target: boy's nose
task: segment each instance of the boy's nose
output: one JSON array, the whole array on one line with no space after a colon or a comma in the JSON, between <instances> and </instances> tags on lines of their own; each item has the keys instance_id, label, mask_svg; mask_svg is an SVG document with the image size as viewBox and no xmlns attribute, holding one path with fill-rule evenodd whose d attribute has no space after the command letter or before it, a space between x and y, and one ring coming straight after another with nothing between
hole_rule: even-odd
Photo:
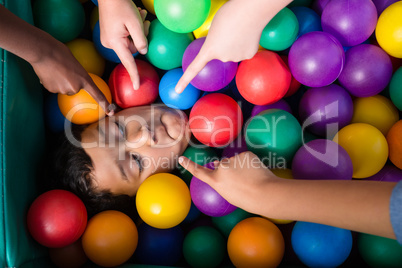
<instances>
[{"instance_id":1,"label":"boy's nose","mask_svg":"<svg viewBox=\"0 0 402 268\"><path fill-rule=\"evenodd\" d=\"M132 131L128 134L126 138L127 144L129 147L133 147L138 148L142 146L148 145L149 146L155 144L155 137L154 133L150 130L148 126L145 125L140 127L137 131Z\"/></svg>"}]
</instances>

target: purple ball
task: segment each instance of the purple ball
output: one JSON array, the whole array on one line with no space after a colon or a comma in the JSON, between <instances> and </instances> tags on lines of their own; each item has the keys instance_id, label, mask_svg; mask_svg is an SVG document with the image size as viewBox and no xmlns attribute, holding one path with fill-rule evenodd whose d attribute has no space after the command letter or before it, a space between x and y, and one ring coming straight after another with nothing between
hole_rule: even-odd
<instances>
[{"instance_id":1,"label":"purple ball","mask_svg":"<svg viewBox=\"0 0 402 268\"><path fill-rule=\"evenodd\" d=\"M346 53L346 59L344 68L339 77L340 84L353 95L357 97L369 97L377 94L384 90L392 78L393 68L391 60L388 54L384 50L377 46L369 44L362 44L350 48Z\"/></svg>"},{"instance_id":2,"label":"purple ball","mask_svg":"<svg viewBox=\"0 0 402 268\"><path fill-rule=\"evenodd\" d=\"M331 84L331 85L319 88L312 88L306 91L302 97L299 104L299 115L300 119L303 123L303 127L307 129L314 134L321 136L327 136L327 138L331 138L337 131L350 123L353 115L353 102L351 97L347 91L337 84Z\"/></svg>"},{"instance_id":3,"label":"purple ball","mask_svg":"<svg viewBox=\"0 0 402 268\"><path fill-rule=\"evenodd\" d=\"M322 13L325 7L329 2L331 0L314 0L314 2L312 4L312 8L317 14L321 16Z\"/></svg>"},{"instance_id":4,"label":"purple ball","mask_svg":"<svg viewBox=\"0 0 402 268\"><path fill-rule=\"evenodd\" d=\"M215 59L209 62L208 62L206 66L195 76L191 82L193 86L201 90L210 92L219 90L225 87L232 81L236 74L238 66L238 63L234 62L223 62L219 60ZM190 44L186 49L183 55L182 63L182 67L184 71L187 69L190 64L198 54L206 38L202 37L194 40Z\"/></svg>"},{"instance_id":5,"label":"purple ball","mask_svg":"<svg viewBox=\"0 0 402 268\"><path fill-rule=\"evenodd\" d=\"M387 7L396 2L400 1L401 0L372 0L372 1L376 7L377 11L377 15L380 16L380 15Z\"/></svg>"},{"instance_id":6,"label":"purple ball","mask_svg":"<svg viewBox=\"0 0 402 268\"><path fill-rule=\"evenodd\" d=\"M270 109L279 109L284 110L292 114L292 111L290 106L285 100L281 99L280 100L272 104L266 105L255 105L252 110L251 115L252 117L258 114L263 111Z\"/></svg>"},{"instance_id":7,"label":"purple ball","mask_svg":"<svg viewBox=\"0 0 402 268\"><path fill-rule=\"evenodd\" d=\"M210 186L206 183L202 181L195 177L193 177L190 184L190 192L192 200L195 206L203 213L208 216L215 217L220 217L229 214L237 208L228 202L217 192ZM208 168L213 169L213 165L212 162L205 165Z\"/></svg>"},{"instance_id":8,"label":"purple ball","mask_svg":"<svg viewBox=\"0 0 402 268\"><path fill-rule=\"evenodd\" d=\"M222 156L222 158L229 158L246 151L248 151L247 145L243 136L241 135L239 135L236 139L223 149Z\"/></svg>"},{"instance_id":9,"label":"purple ball","mask_svg":"<svg viewBox=\"0 0 402 268\"><path fill-rule=\"evenodd\" d=\"M288 59L289 67L294 78L302 84L311 87L319 87L326 86L334 82L338 77L342 71L345 60L345 54L342 46L338 40L329 33L314 31L305 34L298 38L290 48Z\"/></svg>"},{"instance_id":10,"label":"purple ball","mask_svg":"<svg viewBox=\"0 0 402 268\"><path fill-rule=\"evenodd\" d=\"M292 162L292 173L295 179L326 180L352 180L353 168L351 159L347 153L346 150L336 143L330 140L322 139L317 139L304 144L296 153Z\"/></svg>"},{"instance_id":11,"label":"purple ball","mask_svg":"<svg viewBox=\"0 0 402 268\"><path fill-rule=\"evenodd\" d=\"M377 11L375 6L371 0L338 0L334 1L330 1L325 7L322 13L321 20L322 30L331 34L340 41L343 46L354 46L363 42L369 38L374 31L377 23Z\"/></svg>"},{"instance_id":12,"label":"purple ball","mask_svg":"<svg viewBox=\"0 0 402 268\"><path fill-rule=\"evenodd\" d=\"M385 165L379 172L372 176L365 178L364 180L382 181L387 182L398 182L402 180L402 170L392 165Z\"/></svg>"}]
</instances>

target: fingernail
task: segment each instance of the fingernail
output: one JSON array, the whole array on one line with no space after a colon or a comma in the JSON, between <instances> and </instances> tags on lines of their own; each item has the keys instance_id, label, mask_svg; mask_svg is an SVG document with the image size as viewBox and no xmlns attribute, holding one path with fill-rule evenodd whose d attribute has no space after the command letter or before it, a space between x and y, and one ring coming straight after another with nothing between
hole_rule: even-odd
<instances>
[{"instance_id":1,"label":"fingernail","mask_svg":"<svg viewBox=\"0 0 402 268\"><path fill-rule=\"evenodd\" d=\"M110 116L114 114L114 110L116 109L116 105L114 104L110 104L107 108L108 112L106 113Z\"/></svg>"},{"instance_id":2,"label":"fingernail","mask_svg":"<svg viewBox=\"0 0 402 268\"><path fill-rule=\"evenodd\" d=\"M134 90L138 90L139 89L139 85L137 83L133 83L133 86Z\"/></svg>"},{"instance_id":3,"label":"fingernail","mask_svg":"<svg viewBox=\"0 0 402 268\"><path fill-rule=\"evenodd\" d=\"M175 90L176 93L180 94L182 90L180 87L176 87Z\"/></svg>"},{"instance_id":4,"label":"fingernail","mask_svg":"<svg viewBox=\"0 0 402 268\"><path fill-rule=\"evenodd\" d=\"M139 49L139 53L144 55L145 54L147 53L147 48L145 48L140 50Z\"/></svg>"},{"instance_id":5,"label":"fingernail","mask_svg":"<svg viewBox=\"0 0 402 268\"><path fill-rule=\"evenodd\" d=\"M180 156L178 160L179 163L183 163L184 161L184 157Z\"/></svg>"}]
</instances>

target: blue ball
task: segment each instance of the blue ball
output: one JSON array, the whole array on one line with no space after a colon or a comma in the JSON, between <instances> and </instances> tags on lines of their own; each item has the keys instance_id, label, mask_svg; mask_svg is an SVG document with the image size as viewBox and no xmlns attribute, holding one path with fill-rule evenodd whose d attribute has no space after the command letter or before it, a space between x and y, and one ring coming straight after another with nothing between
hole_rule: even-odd
<instances>
[{"instance_id":1,"label":"blue ball","mask_svg":"<svg viewBox=\"0 0 402 268\"><path fill-rule=\"evenodd\" d=\"M45 102L44 110L45 116L45 123L49 130L53 132L54 133L59 133L63 131L64 129L65 118L61 112L59 108L57 98L58 98L58 94L50 94L50 95L46 97Z\"/></svg>"},{"instance_id":2,"label":"blue ball","mask_svg":"<svg viewBox=\"0 0 402 268\"><path fill-rule=\"evenodd\" d=\"M302 6L296 6L290 8L296 16L299 23L299 32L297 38L298 38L304 34L314 31L322 31L321 23L321 19L319 15L313 10L310 8Z\"/></svg>"},{"instance_id":3,"label":"blue ball","mask_svg":"<svg viewBox=\"0 0 402 268\"><path fill-rule=\"evenodd\" d=\"M96 49L101 55L104 58L109 61L116 63L120 63L121 61L113 49L111 49L104 47L101 43L100 37L100 33L99 20L95 25L92 35L93 42ZM134 57L138 55L140 53L136 52L133 56Z\"/></svg>"},{"instance_id":4,"label":"blue ball","mask_svg":"<svg viewBox=\"0 0 402 268\"><path fill-rule=\"evenodd\" d=\"M168 71L164 74L160 82L159 87L159 95L164 104L165 104L169 107L177 109L184 110L191 108L195 103L198 99L200 95L200 90L189 84L180 95L175 92L175 87L182 76L183 72L182 68L177 68Z\"/></svg>"},{"instance_id":5,"label":"blue ball","mask_svg":"<svg viewBox=\"0 0 402 268\"><path fill-rule=\"evenodd\" d=\"M352 248L352 236L351 231L343 229L325 225L306 222L296 222L291 235L291 243L294 251L298 258L306 265L310 267L336 267L342 264L348 257Z\"/></svg>"},{"instance_id":6,"label":"blue ball","mask_svg":"<svg viewBox=\"0 0 402 268\"><path fill-rule=\"evenodd\" d=\"M135 258L141 263L149 265L155 265L174 266L182 257L182 251L184 238L184 234L182 230L179 226L167 229L158 229L150 226L144 223L142 223L138 228L138 244L135 253Z\"/></svg>"}]
</instances>

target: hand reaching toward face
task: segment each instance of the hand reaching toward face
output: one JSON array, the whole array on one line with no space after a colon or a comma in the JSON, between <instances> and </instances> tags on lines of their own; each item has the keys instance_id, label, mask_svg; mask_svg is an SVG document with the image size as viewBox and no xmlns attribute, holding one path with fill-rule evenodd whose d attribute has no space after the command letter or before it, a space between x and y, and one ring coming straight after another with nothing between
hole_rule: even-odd
<instances>
[{"instance_id":1,"label":"hand reaching toward face","mask_svg":"<svg viewBox=\"0 0 402 268\"><path fill-rule=\"evenodd\" d=\"M146 37L148 33L150 22L144 20L147 14L146 10L142 10L136 7L132 0L99 0L99 19L102 45L106 47L114 50L131 77L134 89L138 89L140 84L138 71L132 54L138 52L142 54L147 54L148 44Z\"/></svg>"}]
</instances>

